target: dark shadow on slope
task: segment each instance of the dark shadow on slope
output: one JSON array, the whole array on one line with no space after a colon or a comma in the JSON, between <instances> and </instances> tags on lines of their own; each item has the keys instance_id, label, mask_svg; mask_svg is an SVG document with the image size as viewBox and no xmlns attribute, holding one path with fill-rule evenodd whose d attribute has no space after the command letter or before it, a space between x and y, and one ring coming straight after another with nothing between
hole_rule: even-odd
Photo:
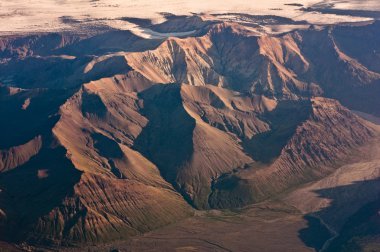
<instances>
[{"instance_id":1,"label":"dark shadow on slope","mask_svg":"<svg viewBox=\"0 0 380 252\"><path fill-rule=\"evenodd\" d=\"M141 27L146 28L152 26L153 24L151 19L138 18L132 17L122 17L121 20L129 22L137 25Z\"/></svg>"},{"instance_id":2,"label":"dark shadow on slope","mask_svg":"<svg viewBox=\"0 0 380 252\"><path fill-rule=\"evenodd\" d=\"M3 209L7 215L7 220L1 228L1 238L10 242L15 242L26 241L32 244L49 245L54 245L54 240L63 238L61 233L64 227L64 218L68 216L48 215L52 210L58 208L63 215L68 213L69 209L65 209L63 203L68 197L73 196L75 184L79 182L81 173L73 167L72 163L66 158L66 150L61 147L56 148L44 148L38 155L34 157L26 164L6 173L0 174L0 187L2 191L0 195L0 209Z\"/></svg>"},{"instance_id":3,"label":"dark shadow on slope","mask_svg":"<svg viewBox=\"0 0 380 252\"><path fill-rule=\"evenodd\" d=\"M199 32L199 31L203 29L207 26L215 22L211 21L206 21L204 20L200 17L196 15L192 16L185 16L169 15L165 15L166 21L162 23L151 26L150 28L155 31L163 33L186 32L193 31L197 31L197 36Z\"/></svg>"},{"instance_id":4,"label":"dark shadow on slope","mask_svg":"<svg viewBox=\"0 0 380 252\"><path fill-rule=\"evenodd\" d=\"M171 43L167 43L170 54L173 55L173 62L171 71L177 83L186 83L188 82L187 78L188 68L186 60L186 56L185 52L177 42L173 41L169 42Z\"/></svg>"},{"instance_id":5,"label":"dark shadow on slope","mask_svg":"<svg viewBox=\"0 0 380 252\"><path fill-rule=\"evenodd\" d=\"M332 30L332 34L338 46L344 53L353 58L357 60L363 65L370 70L380 73L380 36L378 31L380 30L380 20L373 23L374 24L363 26L337 26Z\"/></svg>"},{"instance_id":6,"label":"dark shadow on slope","mask_svg":"<svg viewBox=\"0 0 380 252\"><path fill-rule=\"evenodd\" d=\"M77 87L84 83L104 77L110 77L117 74L124 74L130 70L122 56L114 57L96 65L92 71L87 74L82 73L85 67L94 57L117 52L139 52L154 49L161 44L164 40L153 40L141 38L128 31L111 31L105 33L96 35L82 40L79 36L62 34L21 37L10 42L5 41L5 47L4 52L0 52L0 59L3 57L7 60L0 64L0 81L9 85L25 88L62 88ZM74 58L62 57L56 55L64 55L75 56Z\"/></svg>"},{"instance_id":7,"label":"dark shadow on slope","mask_svg":"<svg viewBox=\"0 0 380 252\"><path fill-rule=\"evenodd\" d=\"M10 86L19 87L27 89L38 88L44 88L65 89L78 87L83 84L92 81L114 76L120 74L127 74L131 69L123 56L114 56L97 63L94 66L89 72L84 73L84 69L91 61L95 59L93 56L84 56L73 59L67 59L55 57L49 58L27 58L19 60L18 59L10 61L8 64L0 64L0 82L3 82Z\"/></svg>"},{"instance_id":8,"label":"dark shadow on slope","mask_svg":"<svg viewBox=\"0 0 380 252\"><path fill-rule=\"evenodd\" d=\"M170 33L185 32L196 31L192 36L202 36L205 32L207 26L211 24L215 23L215 21L204 20L196 15L190 16L180 15L176 15L169 13L160 13L164 15L166 20L162 23L157 24L153 24L151 20L147 19L137 18L124 17L121 19L135 24L143 28L148 28L156 32L163 33Z\"/></svg>"},{"instance_id":9,"label":"dark shadow on slope","mask_svg":"<svg viewBox=\"0 0 380 252\"><path fill-rule=\"evenodd\" d=\"M89 92L85 89L83 89L82 98L82 103L81 110L82 114L84 117L88 117L93 116L101 118L105 118L108 112L108 110L102 100L97 94Z\"/></svg>"},{"instance_id":10,"label":"dark shadow on slope","mask_svg":"<svg viewBox=\"0 0 380 252\"><path fill-rule=\"evenodd\" d=\"M253 191L252 186L248 180L242 179L239 175L233 173L224 174L218 178L212 181L211 190L208 200L210 207L216 209L233 209L242 208L250 204L256 203L262 199Z\"/></svg>"},{"instance_id":11,"label":"dark shadow on slope","mask_svg":"<svg viewBox=\"0 0 380 252\"><path fill-rule=\"evenodd\" d=\"M310 116L312 107L310 101L302 101L298 102L292 101L283 101L278 104L277 108L273 111L263 115L261 120L268 122L271 128L270 131L255 135L250 139L243 139L243 147L246 153L250 155L255 160L266 164L270 163L281 154L282 149L283 149L295 132L296 128Z\"/></svg>"},{"instance_id":12,"label":"dark shadow on slope","mask_svg":"<svg viewBox=\"0 0 380 252\"><path fill-rule=\"evenodd\" d=\"M92 133L91 136L94 142L94 147L101 156L106 158L108 159L108 163L111 169L111 171L117 178L122 179L125 177L118 167L116 165L114 159L120 159L124 158L124 154L120 147L116 142L101 134L97 133Z\"/></svg>"},{"instance_id":13,"label":"dark shadow on slope","mask_svg":"<svg viewBox=\"0 0 380 252\"><path fill-rule=\"evenodd\" d=\"M334 90L326 92L327 96L337 100L344 106L352 110L362 111L369 114L374 115L378 117L380 116L380 80L373 82L369 85L361 87L338 88Z\"/></svg>"},{"instance_id":14,"label":"dark shadow on slope","mask_svg":"<svg viewBox=\"0 0 380 252\"><path fill-rule=\"evenodd\" d=\"M371 114L380 116L380 100L378 95L380 91L380 80L367 70L365 70L365 67L373 69L379 66L378 61L379 57L376 52L378 37L378 33L371 31L378 30L378 25L358 27L335 28L330 34L331 30L327 29L321 31L309 30L300 32L303 39L302 48L302 53L311 63L309 71L305 74L304 78L319 84L323 90L325 97L336 99L349 109L362 111ZM364 66L364 68L355 62L341 60L334 46L333 38L337 40L337 45L342 52L355 58L360 52L363 57L370 57L368 58L359 58L359 60ZM349 33L362 34L361 39L357 39L353 35L350 40L345 41L346 37L341 35L343 31ZM361 49L366 46L365 50Z\"/></svg>"},{"instance_id":15,"label":"dark shadow on slope","mask_svg":"<svg viewBox=\"0 0 380 252\"><path fill-rule=\"evenodd\" d=\"M51 129L58 119L57 115L59 108L76 90L28 90L12 95L9 94L7 87L0 87L0 116L1 120L0 127L0 149L3 149L24 144L38 135L41 135L47 128ZM28 98L30 99L30 104L26 109L22 109L23 105Z\"/></svg>"},{"instance_id":16,"label":"dark shadow on slope","mask_svg":"<svg viewBox=\"0 0 380 252\"><path fill-rule=\"evenodd\" d=\"M210 36L212 43L212 47L209 49L208 54L213 60L209 63L214 66L213 70L220 75L225 77L228 84L228 88L241 92L249 92L252 84L252 78L246 74L247 69L256 68L258 63L256 58L254 57L257 53L259 48L257 37L247 37L237 33L229 26L221 26L222 31L215 29L211 29ZM208 83L215 84L219 83L219 76L208 75Z\"/></svg>"},{"instance_id":17,"label":"dark shadow on slope","mask_svg":"<svg viewBox=\"0 0 380 252\"><path fill-rule=\"evenodd\" d=\"M45 56L55 54L55 50L56 51L63 47L76 43L82 39L80 34L68 33L62 32L64 33L48 33L31 35L21 36L11 36L9 37L5 36L0 39L0 44L3 44L4 47L0 51L0 58L12 58L14 59L31 55L38 55Z\"/></svg>"},{"instance_id":18,"label":"dark shadow on slope","mask_svg":"<svg viewBox=\"0 0 380 252\"><path fill-rule=\"evenodd\" d=\"M124 57L125 56L114 56L112 57L97 63L94 66L89 72L85 74L85 82L89 82L89 81L101 79L101 78L112 77L119 74L127 74L131 69L131 68L127 63Z\"/></svg>"},{"instance_id":19,"label":"dark shadow on slope","mask_svg":"<svg viewBox=\"0 0 380 252\"><path fill-rule=\"evenodd\" d=\"M156 85L140 93L139 96L143 101L144 104L141 112L149 121L138 137L134 142L133 148L141 153L150 160L157 165L164 178L180 190L179 185L176 184L176 177L182 166L189 161L193 154L193 131L195 127L195 120L189 116L183 106L182 101L180 85L174 84L168 84L164 85Z\"/></svg>"},{"instance_id":20,"label":"dark shadow on slope","mask_svg":"<svg viewBox=\"0 0 380 252\"><path fill-rule=\"evenodd\" d=\"M98 133L95 133L90 136L93 138L94 142L94 146L98 151L100 153L109 158L123 158L124 154L121 149L119 145L114 141L103 135Z\"/></svg>"},{"instance_id":21,"label":"dark shadow on slope","mask_svg":"<svg viewBox=\"0 0 380 252\"><path fill-rule=\"evenodd\" d=\"M91 61L92 57L84 57L73 59L65 59L56 57L48 58L43 58L29 57L21 60L17 59L11 61L7 64L0 64L0 81L5 80L10 85L28 89L35 88L70 88L78 86L86 81L83 72L84 67Z\"/></svg>"},{"instance_id":22,"label":"dark shadow on slope","mask_svg":"<svg viewBox=\"0 0 380 252\"><path fill-rule=\"evenodd\" d=\"M62 54L73 55L77 56L92 55L96 55L98 56L111 53L123 51L126 52L140 52L154 49L161 44L165 40L161 39L146 39L136 36L132 32L128 31L115 30L94 36L90 38L79 41L79 42L57 50L57 53Z\"/></svg>"},{"instance_id":23,"label":"dark shadow on slope","mask_svg":"<svg viewBox=\"0 0 380 252\"><path fill-rule=\"evenodd\" d=\"M370 203L361 208L361 209L352 216L349 219L343 227L341 233L337 238L333 240L326 252L334 252L338 251L345 252L353 252L362 251L366 249L366 251L380 251L380 197L378 200Z\"/></svg>"},{"instance_id":24,"label":"dark shadow on slope","mask_svg":"<svg viewBox=\"0 0 380 252\"><path fill-rule=\"evenodd\" d=\"M380 188L380 179L375 180L362 181L348 185L331 188L323 189L315 191L319 196L320 198L329 199L331 202L329 206L320 210L320 211L309 214L304 217L308 223L308 227L299 230L299 237L308 247L313 248L317 251L321 251L323 247L327 251L346 251L344 250L328 248L330 243L334 237L334 232L345 233L351 216L353 216L365 205L379 198ZM363 215L371 214L371 211L369 211Z\"/></svg>"},{"instance_id":25,"label":"dark shadow on slope","mask_svg":"<svg viewBox=\"0 0 380 252\"><path fill-rule=\"evenodd\" d=\"M307 221L308 225L307 228L303 229L299 231L299 236L304 243L307 247L313 248L317 251L320 251L326 242L334 236L335 235L331 232L329 230L325 225L323 225L320 219L309 215L308 215L303 218Z\"/></svg>"}]
</instances>

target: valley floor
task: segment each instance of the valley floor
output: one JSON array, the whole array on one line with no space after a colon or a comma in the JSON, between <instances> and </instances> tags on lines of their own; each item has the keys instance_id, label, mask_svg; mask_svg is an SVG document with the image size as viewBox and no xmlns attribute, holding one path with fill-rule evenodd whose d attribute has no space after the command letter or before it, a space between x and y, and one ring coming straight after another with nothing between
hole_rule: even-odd
<instances>
[{"instance_id":1,"label":"valley floor","mask_svg":"<svg viewBox=\"0 0 380 252\"><path fill-rule=\"evenodd\" d=\"M116 247L119 251L314 251L305 246L300 238L295 235L299 230L307 227L307 221L303 219L303 215L294 209L279 203L272 203L255 206L241 212L226 212L218 211L202 212L197 216L168 227L140 236L134 238L127 242L120 243L107 247L90 248L90 250L99 251L106 251Z\"/></svg>"}]
</instances>

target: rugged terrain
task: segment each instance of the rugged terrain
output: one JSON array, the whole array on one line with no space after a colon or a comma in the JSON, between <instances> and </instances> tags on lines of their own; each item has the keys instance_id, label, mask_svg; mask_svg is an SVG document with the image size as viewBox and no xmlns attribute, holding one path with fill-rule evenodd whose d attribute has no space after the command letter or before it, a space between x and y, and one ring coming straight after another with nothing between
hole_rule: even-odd
<instances>
[{"instance_id":1,"label":"rugged terrain","mask_svg":"<svg viewBox=\"0 0 380 252\"><path fill-rule=\"evenodd\" d=\"M113 246L134 250L151 249L159 247L206 250L248 251L253 245L258 252L266 248L272 251L303 251L352 247L352 237L361 237L355 246L374 247L379 236L376 224L372 229L372 220L377 221L380 170L378 141L380 136L379 126L369 120L380 116L380 99L379 22L375 21L358 25L316 26L274 35L263 32L259 26L241 20L258 20L256 16L242 15L240 21L230 22L193 17L171 17L159 25L147 24L155 32L178 32L179 24L185 22L194 33L179 37L144 39L131 32L109 29L88 33L63 32L5 36L0 38L0 129L0 238L5 242L46 248L96 245L115 242ZM253 240L245 238L244 233L258 234ZM263 17L274 22L284 21L276 17ZM320 240L314 238L319 231L325 234ZM168 238L175 233L179 235L174 241ZM129 20L136 22L144 24L144 20ZM156 230L143 236L131 237ZM364 226L358 230L356 222Z\"/></svg>"}]
</instances>

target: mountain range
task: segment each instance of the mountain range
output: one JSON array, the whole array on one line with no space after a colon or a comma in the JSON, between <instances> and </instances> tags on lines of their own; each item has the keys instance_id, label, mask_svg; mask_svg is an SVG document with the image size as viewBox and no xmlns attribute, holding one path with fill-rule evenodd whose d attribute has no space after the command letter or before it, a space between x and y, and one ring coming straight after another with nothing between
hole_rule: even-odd
<instances>
[{"instance_id":1,"label":"mountain range","mask_svg":"<svg viewBox=\"0 0 380 252\"><path fill-rule=\"evenodd\" d=\"M95 27L91 32L73 31L5 35L0 37L0 191L0 238L6 251L72 249L141 251L378 251L380 242L379 224L380 132L380 20L329 25L315 25L276 16L259 16L233 13L235 20L221 20L216 14L211 16L193 15L189 16L166 14L166 22L155 24L143 19L131 18L127 20L156 35L148 39L128 30ZM272 27L296 25L296 29L267 32L268 21ZM167 37L156 34L172 34Z\"/></svg>"}]
</instances>

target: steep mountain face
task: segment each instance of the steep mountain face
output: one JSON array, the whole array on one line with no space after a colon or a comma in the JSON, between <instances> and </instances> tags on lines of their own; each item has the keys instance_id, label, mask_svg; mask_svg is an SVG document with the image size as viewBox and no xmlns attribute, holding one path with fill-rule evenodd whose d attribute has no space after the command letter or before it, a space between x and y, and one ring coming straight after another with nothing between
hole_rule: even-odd
<instances>
[{"instance_id":1,"label":"steep mountain face","mask_svg":"<svg viewBox=\"0 0 380 252\"><path fill-rule=\"evenodd\" d=\"M305 120L295 127L290 124L286 128L286 121L281 124L282 128L275 128L270 132L256 140L260 146L271 144L273 152L276 147L273 143L273 139L276 139L276 144L281 143L282 137L288 137L281 148L279 153L270 164L254 164L246 169L222 176L215 181L213 188L213 193L210 197L211 206L224 208L233 207L240 207L252 203L258 202L280 193L297 185L323 177L333 172L335 167L343 162L349 162L351 156L357 156L356 149L373 138L376 134L374 130L367 126L365 122L340 105L336 101L323 98L313 98L310 105L311 109L307 111ZM294 131L290 134L283 132Z\"/></svg>"},{"instance_id":2,"label":"steep mountain face","mask_svg":"<svg viewBox=\"0 0 380 252\"><path fill-rule=\"evenodd\" d=\"M380 72L380 66L378 65L379 59L379 38L375 34L378 30L380 26L380 22L376 22L370 25L362 27L338 27L333 30L333 35L336 42L345 53L367 67L371 71Z\"/></svg>"},{"instance_id":3,"label":"steep mountain face","mask_svg":"<svg viewBox=\"0 0 380 252\"><path fill-rule=\"evenodd\" d=\"M211 178L222 174L251 161L251 160L243 151L236 137L221 130L213 127L203 121L200 116L189 109L186 103L183 103L183 95L188 97L199 90L206 93L211 91L204 88L193 87L189 89L190 86L174 86L172 87L166 87L156 93L157 88L154 92L154 97L146 98L150 100L144 100L144 115L148 110L147 115L149 122L135 142L135 147L154 161L161 170L164 176L176 186L185 196L189 200L198 208L207 208L207 196L210 191ZM177 153L173 158L172 152ZM177 105L172 104L177 100ZM161 111L157 111L157 105L158 107ZM207 100L202 101L207 104ZM150 93L151 90L145 91Z\"/></svg>"},{"instance_id":4,"label":"steep mountain face","mask_svg":"<svg viewBox=\"0 0 380 252\"><path fill-rule=\"evenodd\" d=\"M313 95L318 93L318 88L296 79L295 69L301 73L307 70L309 64L302 55L294 38L290 35L279 38L264 36L259 38L255 32L237 24L223 23L211 26L206 34L199 37L182 39L172 38L160 45L157 49L141 53L132 53L125 55L128 64L149 79L156 83L165 83L178 82L197 86L204 85L212 85L219 86L242 92L249 92L279 97L293 97L300 94L308 94L311 89Z\"/></svg>"},{"instance_id":5,"label":"steep mountain face","mask_svg":"<svg viewBox=\"0 0 380 252\"><path fill-rule=\"evenodd\" d=\"M376 70L376 62L363 59L363 63L350 55L350 51L344 52L345 42L341 43L341 28L328 28L321 30L310 30L290 33L276 37L266 35L258 37L254 30L232 23L213 24L204 36L183 39L171 38L160 45L157 49L139 53L130 53L125 56L129 65L149 79L157 83L167 83L176 82L199 86L208 84L228 88L236 91L263 94L269 97L275 97L291 99L302 96L325 95L339 100L345 105L351 108L378 115L378 99L374 98L373 93L378 93L380 75ZM371 25L352 29L374 30L378 25L378 21ZM373 47L372 52L376 54L375 42L370 42Z\"/></svg>"},{"instance_id":6,"label":"steep mountain face","mask_svg":"<svg viewBox=\"0 0 380 252\"><path fill-rule=\"evenodd\" d=\"M341 37L341 28L332 29L313 34L309 31L304 32L302 36L304 43L303 50L306 57L310 59L313 67L311 73L312 79L322 87L326 96L339 100L344 105L352 109L366 112L378 116L379 112L378 108L380 104L374 94L379 92L380 77L379 72L373 71L374 66L379 63L375 61L369 65L367 61L361 61L348 50L346 52L344 40ZM360 28L366 30L378 26L378 22L371 25ZM358 45L363 44L357 41ZM376 52L375 47L372 52ZM359 28L353 28L354 31Z\"/></svg>"},{"instance_id":7,"label":"steep mountain face","mask_svg":"<svg viewBox=\"0 0 380 252\"><path fill-rule=\"evenodd\" d=\"M378 129L352 113L350 108L378 116L380 74L369 50L377 50L376 38L369 37L371 49L362 47L353 49L350 43L359 43L361 35L347 42L342 34L346 31L365 36L372 34L378 23L357 27L335 27L292 32L276 36L260 33L257 27L235 23L205 22L193 17L185 28L197 30L192 37L147 40L125 31L108 31L96 35L54 34L0 39L0 118L7 118L0 126L0 237L4 240L43 245L75 245L112 241L143 233L193 215L193 209L238 208L269 199L331 174L341 165L349 163L362 154L358 150L378 137ZM180 21L171 16L172 21L154 28L165 32L177 31Z\"/></svg>"},{"instance_id":8,"label":"steep mountain face","mask_svg":"<svg viewBox=\"0 0 380 252\"><path fill-rule=\"evenodd\" d=\"M143 232L171 223L186 216L191 215L191 211L182 198L169 184L162 179L156 167L140 154L130 149L126 146L112 141L107 134L98 132L90 126L86 119L80 120L82 114L81 107L76 107L75 98L82 93L78 93L65 104L61 109L59 121L52 130L52 140L44 139L42 150L23 165L19 164L16 169L5 173L1 176L2 228L4 237L15 242L25 240L32 243L52 245L59 244L64 245L108 241ZM6 159L5 166L14 159ZM19 226L24 226L22 230L18 229Z\"/></svg>"}]
</instances>

